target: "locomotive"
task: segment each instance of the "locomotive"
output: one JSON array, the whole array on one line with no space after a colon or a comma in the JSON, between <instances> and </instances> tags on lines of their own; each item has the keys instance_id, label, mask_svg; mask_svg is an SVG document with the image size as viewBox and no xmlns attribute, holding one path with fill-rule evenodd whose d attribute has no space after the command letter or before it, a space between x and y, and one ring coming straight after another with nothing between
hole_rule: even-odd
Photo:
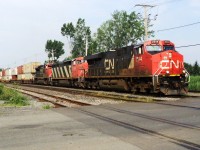
<instances>
[{"instance_id":1,"label":"locomotive","mask_svg":"<svg viewBox=\"0 0 200 150\"><path fill-rule=\"evenodd\" d=\"M38 67L35 74L34 83L39 84L45 84L84 88L99 89L119 90L124 91L141 92L156 93L162 93L165 95L180 95L188 93L188 86L190 79L189 73L187 71L184 67L184 63L183 56L175 50L174 44L168 40L151 40L143 43L120 48L87 56L83 57L79 57L72 60L65 61L58 63L50 64Z\"/></svg>"}]
</instances>

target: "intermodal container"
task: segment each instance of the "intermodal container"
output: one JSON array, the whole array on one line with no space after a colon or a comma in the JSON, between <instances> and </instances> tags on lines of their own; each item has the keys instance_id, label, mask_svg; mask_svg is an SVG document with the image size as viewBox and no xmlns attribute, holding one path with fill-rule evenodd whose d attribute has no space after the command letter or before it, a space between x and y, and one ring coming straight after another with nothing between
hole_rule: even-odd
<instances>
[{"instance_id":1,"label":"intermodal container","mask_svg":"<svg viewBox=\"0 0 200 150\"><path fill-rule=\"evenodd\" d=\"M12 75L12 80L17 80L17 75Z\"/></svg>"},{"instance_id":2,"label":"intermodal container","mask_svg":"<svg viewBox=\"0 0 200 150\"><path fill-rule=\"evenodd\" d=\"M23 66L21 65L22 66L18 66L17 69L17 73L19 74L23 74L24 73L23 70Z\"/></svg>"},{"instance_id":3,"label":"intermodal container","mask_svg":"<svg viewBox=\"0 0 200 150\"><path fill-rule=\"evenodd\" d=\"M11 75L17 75L18 74L17 71L18 71L17 67L13 68L11 70Z\"/></svg>"},{"instance_id":4,"label":"intermodal container","mask_svg":"<svg viewBox=\"0 0 200 150\"><path fill-rule=\"evenodd\" d=\"M2 79L2 71L0 71L0 82Z\"/></svg>"},{"instance_id":5,"label":"intermodal container","mask_svg":"<svg viewBox=\"0 0 200 150\"><path fill-rule=\"evenodd\" d=\"M6 74L6 70L2 70L2 76L5 76Z\"/></svg>"},{"instance_id":6,"label":"intermodal container","mask_svg":"<svg viewBox=\"0 0 200 150\"><path fill-rule=\"evenodd\" d=\"M5 75L7 76L11 76L11 69L9 68L5 70Z\"/></svg>"},{"instance_id":7,"label":"intermodal container","mask_svg":"<svg viewBox=\"0 0 200 150\"><path fill-rule=\"evenodd\" d=\"M34 75L30 73L26 74L24 74L25 76L25 80L33 80L34 79Z\"/></svg>"},{"instance_id":8,"label":"intermodal container","mask_svg":"<svg viewBox=\"0 0 200 150\"><path fill-rule=\"evenodd\" d=\"M33 80L34 78L34 74L28 73L26 74L20 74L17 76L17 80Z\"/></svg>"},{"instance_id":9,"label":"intermodal container","mask_svg":"<svg viewBox=\"0 0 200 150\"><path fill-rule=\"evenodd\" d=\"M35 73L35 68L36 68L40 65L42 64L39 62L30 62L32 63L24 64L23 67L24 74Z\"/></svg>"},{"instance_id":10,"label":"intermodal container","mask_svg":"<svg viewBox=\"0 0 200 150\"><path fill-rule=\"evenodd\" d=\"M17 80L24 80L24 74L18 74L17 76Z\"/></svg>"},{"instance_id":11,"label":"intermodal container","mask_svg":"<svg viewBox=\"0 0 200 150\"><path fill-rule=\"evenodd\" d=\"M9 82L12 78L12 76L10 75L8 76L4 76L3 79L4 81Z\"/></svg>"},{"instance_id":12,"label":"intermodal container","mask_svg":"<svg viewBox=\"0 0 200 150\"><path fill-rule=\"evenodd\" d=\"M1 81L4 81L5 76L2 76Z\"/></svg>"}]
</instances>

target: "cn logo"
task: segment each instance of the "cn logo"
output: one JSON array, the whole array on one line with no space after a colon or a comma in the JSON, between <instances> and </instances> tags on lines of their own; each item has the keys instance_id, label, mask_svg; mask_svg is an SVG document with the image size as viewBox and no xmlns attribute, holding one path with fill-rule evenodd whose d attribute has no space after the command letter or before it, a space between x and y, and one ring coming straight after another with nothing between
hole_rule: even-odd
<instances>
[{"instance_id":1,"label":"cn logo","mask_svg":"<svg viewBox=\"0 0 200 150\"><path fill-rule=\"evenodd\" d=\"M178 69L179 68L179 64L180 64L178 59L176 62L173 60L162 60L160 63L160 68L163 69L172 69L170 68L174 67Z\"/></svg>"},{"instance_id":2,"label":"cn logo","mask_svg":"<svg viewBox=\"0 0 200 150\"><path fill-rule=\"evenodd\" d=\"M105 70L111 70L109 69L113 70L114 68L115 63L114 59L105 59L104 64Z\"/></svg>"}]
</instances>

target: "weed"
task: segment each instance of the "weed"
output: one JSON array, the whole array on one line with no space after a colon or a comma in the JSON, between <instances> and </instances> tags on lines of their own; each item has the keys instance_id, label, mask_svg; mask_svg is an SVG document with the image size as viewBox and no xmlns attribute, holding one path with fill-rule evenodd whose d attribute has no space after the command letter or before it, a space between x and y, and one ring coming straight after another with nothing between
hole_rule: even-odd
<instances>
[{"instance_id":1,"label":"weed","mask_svg":"<svg viewBox=\"0 0 200 150\"><path fill-rule=\"evenodd\" d=\"M44 104L43 109L50 109L51 108L50 105L45 105Z\"/></svg>"},{"instance_id":2,"label":"weed","mask_svg":"<svg viewBox=\"0 0 200 150\"><path fill-rule=\"evenodd\" d=\"M200 91L200 76L191 76L191 79L189 85L189 90L196 91Z\"/></svg>"},{"instance_id":3,"label":"weed","mask_svg":"<svg viewBox=\"0 0 200 150\"><path fill-rule=\"evenodd\" d=\"M8 88L4 86L1 83L0 86L0 99L5 101L4 104L18 106L24 106L29 105L29 103L27 97L24 96L20 93L13 89Z\"/></svg>"}]
</instances>

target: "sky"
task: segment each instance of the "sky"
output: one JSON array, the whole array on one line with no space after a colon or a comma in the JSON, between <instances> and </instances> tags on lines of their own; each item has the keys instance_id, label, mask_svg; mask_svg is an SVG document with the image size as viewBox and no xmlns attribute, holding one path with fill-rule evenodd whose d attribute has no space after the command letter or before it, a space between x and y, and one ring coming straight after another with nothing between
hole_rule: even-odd
<instances>
[{"instance_id":1,"label":"sky","mask_svg":"<svg viewBox=\"0 0 200 150\"><path fill-rule=\"evenodd\" d=\"M70 55L70 50L68 38L62 36L60 32L62 25L65 23L71 22L76 23L79 17L85 19L86 25L91 27L92 32L95 33L97 29L102 23L111 18L111 14L116 10L124 10L128 12L135 11L140 14L144 13L143 8L139 7L135 7L135 4L148 4L156 6L148 10L148 14L150 14L151 22L154 26L150 29L155 31L155 36L150 39L165 39L174 42L177 47L187 45L200 44L200 24L172 30L156 32L159 30L195 23L200 21L200 0L0 0L0 68L15 67L33 61L39 61L42 63L47 59L47 55L45 52L45 47L46 41L50 39L62 41L64 44L65 54L59 59L61 60ZM192 64L196 61L200 62L200 46L176 49L184 56L185 62L192 63ZM158 15L156 20L152 20L156 14Z\"/></svg>"}]
</instances>

